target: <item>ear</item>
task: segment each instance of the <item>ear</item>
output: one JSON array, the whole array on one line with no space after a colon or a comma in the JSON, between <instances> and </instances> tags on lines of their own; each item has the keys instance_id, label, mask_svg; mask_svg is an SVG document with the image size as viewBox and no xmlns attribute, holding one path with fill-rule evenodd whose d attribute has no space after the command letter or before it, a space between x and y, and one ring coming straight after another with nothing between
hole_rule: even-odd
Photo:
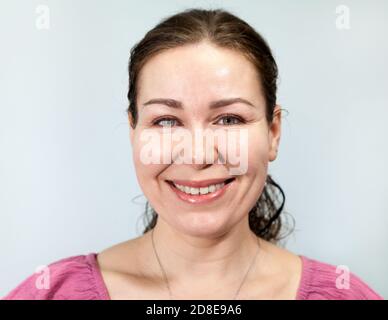
<instances>
[{"instance_id":1,"label":"ear","mask_svg":"<svg viewBox=\"0 0 388 320\"><path fill-rule=\"evenodd\" d=\"M276 105L274 109L272 123L270 124L269 131L269 161L273 161L276 159L278 151L280 141L281 131L281 109L280 105Z\"/></svg>"}]
</instances>

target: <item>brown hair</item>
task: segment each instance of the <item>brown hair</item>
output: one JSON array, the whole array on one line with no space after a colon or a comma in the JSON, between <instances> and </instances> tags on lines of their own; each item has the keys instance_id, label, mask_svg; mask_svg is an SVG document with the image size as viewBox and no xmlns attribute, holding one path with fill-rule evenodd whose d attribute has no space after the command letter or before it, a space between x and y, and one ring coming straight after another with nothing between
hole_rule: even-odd
<instances>
[{"instance_id":1,"label":"brown hair","mask_svg":"<svg viewBox=\"0 0 388 320\"><path fill-rule=\"evenodd\" d=\"M137 90L137 84L140 71L149 59L165 50L199 42L206 40L220 47L238 51L244 55L256 68L261 84L266 103L266 117L268 124L272 122L276 99L278 70L276 62L266 41L247 23L234 15L222 9L209 10L197 9L189 9L164 19L146 34L143 39L131 49L129 65L129 89L128 94L129 106L127 110L132 119L131 126L135 128L137 121L137 108L136 104ZM283 210L285 199L284 193L280 186L273 180L271 176L267 175L266 184L262 193L254 206L249 213L249 224L252 231L258 236L269 241L276 242L281 239L280 234L282 223L280 216ZM145 233L153 228L156 224L158 215L147 202L145 217ZM281 199L277 199L280 193Z\"/></svg>"}]
</instances>

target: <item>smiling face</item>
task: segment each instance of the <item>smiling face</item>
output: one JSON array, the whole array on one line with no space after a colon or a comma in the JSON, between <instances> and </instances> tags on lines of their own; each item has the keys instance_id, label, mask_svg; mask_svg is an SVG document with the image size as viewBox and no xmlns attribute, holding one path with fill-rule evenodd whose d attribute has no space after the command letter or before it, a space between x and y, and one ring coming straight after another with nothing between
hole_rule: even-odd
<instances>
[{"instance_id":1,"label":"smiling face","mask_svg":"<svg viewBox=\"0 0 388 320\"><path fill-rule=\"evenodd\" d=\"M257 201L264 187L269 162L275 159L280 136L280 115L279 108L275 107L275 115L272 124L267 123L265 101L256 69L242 54L231 50L217 47L207 42L165 50L151 58L144 66L140 73L137 98L138 118L136 126L130 133L136 174L141 188L151 205L162 219L180 232L194 236L205 236L222 234L247 217L249 211ZM246 167L243 174L231 175L231 164L225 150L221 150L216 140L213 149L214 153L214 163L183 163L145 164L141 156L146 142L141 138L145 131L152 132L162 137L164 127L170 127L171 131L183 129L195 136L195 131L202 130L229 132L246 132L247 137L238 142L237 150L247 150ZM169 153L170 149L161 146L160 153ZM219 158L227 159L225 163L215 162Z\"/></svg>"}]
</instances>

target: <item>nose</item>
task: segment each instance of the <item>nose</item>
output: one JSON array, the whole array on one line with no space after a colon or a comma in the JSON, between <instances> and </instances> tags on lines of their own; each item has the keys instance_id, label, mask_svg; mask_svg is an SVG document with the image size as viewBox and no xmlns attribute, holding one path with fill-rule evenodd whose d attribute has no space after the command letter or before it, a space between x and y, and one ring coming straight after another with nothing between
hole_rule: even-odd
<instances>
[{"instance_id":1,"label":"nose","mask_svg":"<svg viewBox=\"0 0 388 320\"><path fill-rule=\"evenodd\" d=\"M219 151L214 134L214 131L210 130L211 129L196 128L193 137L193 144L192 148L193 152L192 157L192 166L197 170L206 168L216 163L219 156Z\"/></svg>"},{"instance_id":2,"label":"nose","mask_svg":"<svg viewBox=\"0 0 388 320\"><path fill-rule=\"evenodd\" d=\"M209 167L216 163L224 163L219 161L224 159L219 152L217 144L217 140L213 133L210 129L205 129L198 127L191 130L188 130L187 133L186 143L182 144L185 150L179 149L178 156L184 158L183 161L180 159L179 163L184 163L193 167L194 169L199 170Z\"/></svg>"}]
</instances>

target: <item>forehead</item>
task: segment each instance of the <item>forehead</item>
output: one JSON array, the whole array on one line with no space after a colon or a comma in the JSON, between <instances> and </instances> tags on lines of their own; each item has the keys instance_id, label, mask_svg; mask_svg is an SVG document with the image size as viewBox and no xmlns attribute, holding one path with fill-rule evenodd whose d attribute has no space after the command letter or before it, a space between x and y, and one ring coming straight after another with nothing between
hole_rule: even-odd
<instances>
[{"instance_id":1,"label":"forehead","mask_svg":"<svg viewBox=\"0 0 388 320\"><path fill-rule=\"evenodd\" d=\"M250 61L241 53L228 49L217 47L206 42L196 44L191 44L164 51L151 58L143 67L140 73L138 85L138 98L140 102L152 98L174 98L183 101L191 101L195 100L199 102L209 99L232 96L241 96L257 101L262 100L260 87L260 83L256 69Z\"/></svg>"}]
</instances>

